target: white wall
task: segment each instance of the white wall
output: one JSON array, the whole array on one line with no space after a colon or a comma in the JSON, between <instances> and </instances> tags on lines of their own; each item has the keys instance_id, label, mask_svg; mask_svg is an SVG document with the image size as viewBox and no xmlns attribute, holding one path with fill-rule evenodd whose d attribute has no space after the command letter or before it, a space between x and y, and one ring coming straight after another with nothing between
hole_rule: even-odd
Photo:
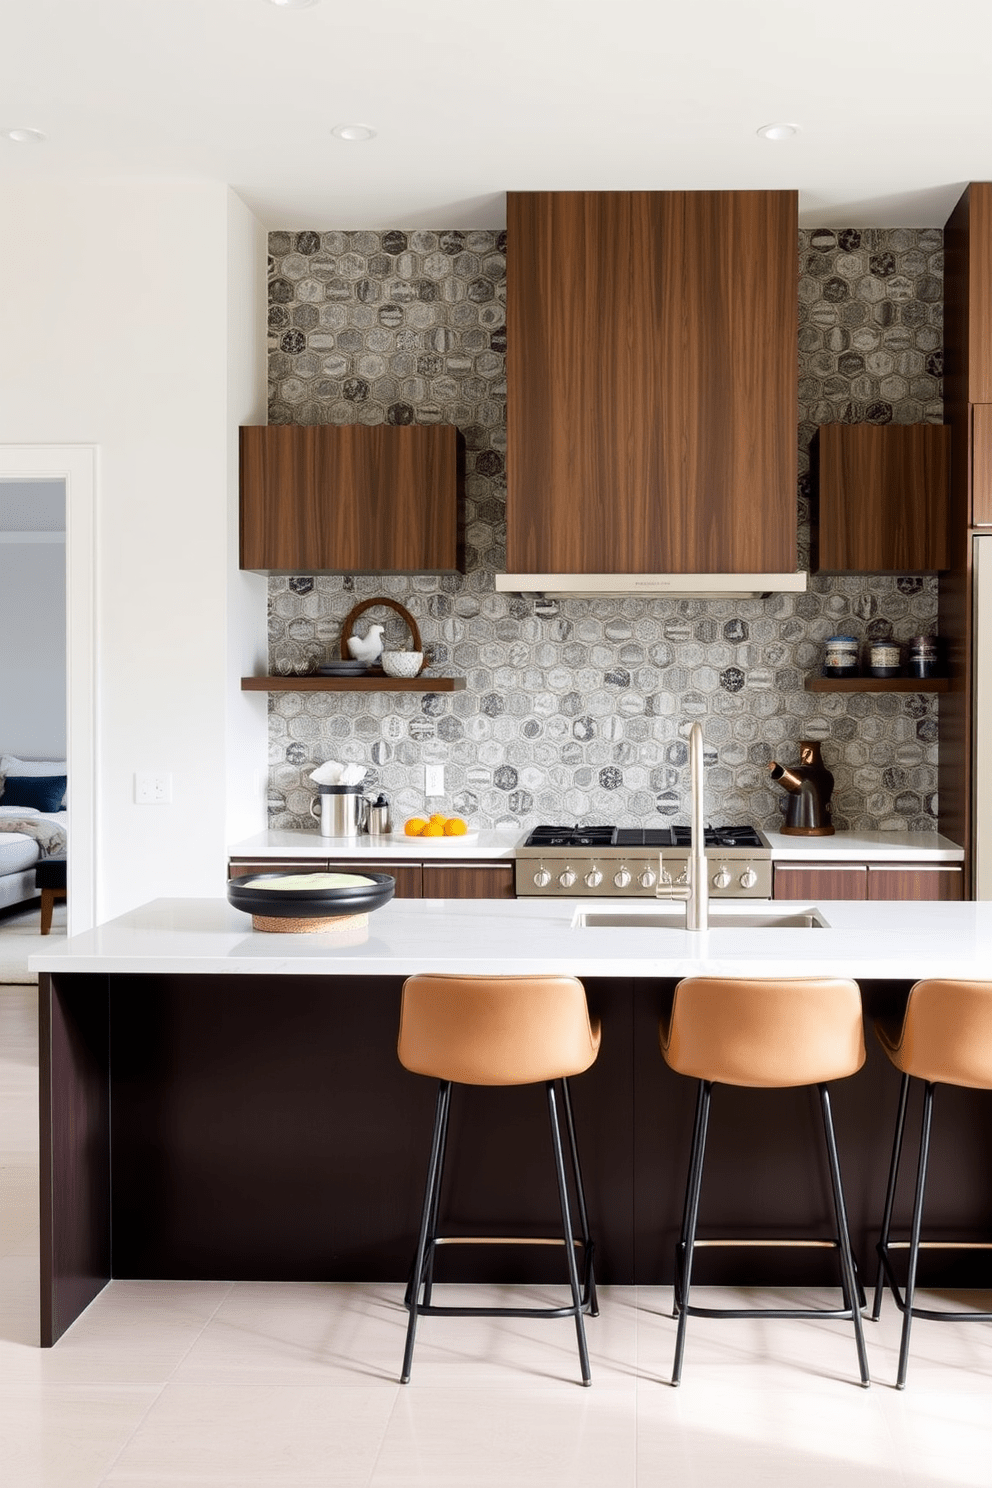
<instances>
[{"instance_id":1,"label":"white wall","mask_svg":"<svg viewBox=\"0 0 992 1488\"><path fill-rule=\"evenodd\" d=\"M98 445L96 520L96 918L102 920L156 896L221 894L228 841L265 825L262 798L247 799L232 830L227 819L232 797L241 802L247 777L265 769L264 719L236 705L231 668L249 672L264 642L265 605L256 582L232 571L232 524L236 519L238 423L264 421L264 234L254 218L226 186L118 181L7 187L0 202L0 280L5 334L0 339L0 443ZM171 806L137 806L132 785L137 769L169 772L174 782Z\"/></svg>"}]
</instances>

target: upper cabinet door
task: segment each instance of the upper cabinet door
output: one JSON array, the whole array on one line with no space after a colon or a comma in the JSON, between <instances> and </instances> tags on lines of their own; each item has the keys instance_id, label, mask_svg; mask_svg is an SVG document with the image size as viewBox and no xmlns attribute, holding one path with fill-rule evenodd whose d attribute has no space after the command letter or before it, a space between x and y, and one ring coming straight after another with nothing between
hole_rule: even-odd
<instances>
[{"instance_id":1,"label":"upper cabinet door","mask_svg":"<svg viewBox=\"0 0 992 1488\"><path fill-rule=\"evenodd\" d=\"M789 572L796 568L798 217L796 192L646 192L510 193L508 197L507 416L507 569L520 572L630 573L647 572Z\"/></svg>"},{"instance_id":2,"label":"upper cabinet door","mask_svg":"<svg viewBox=\"0 0 992 1488\"><path fill-rule=\"evenodd\" d=\"M813 452L815 500L810 563L814 572L893 572L938 571L949 567L948 490L951 427L944 425L883 425L838 423L819 426Z\"/></svg>"},{"instance_id":3,"label":"upper cabinet door","mask_svg":"<svg viewBox=\"0 0 992 1488\"><path fill-rule=\"evenodd\" d=\"M271 572L432 572L457 570L459 563L457 430L451 425L299 426L241 427L241 568Z\"/></svg>"}]
</instances>

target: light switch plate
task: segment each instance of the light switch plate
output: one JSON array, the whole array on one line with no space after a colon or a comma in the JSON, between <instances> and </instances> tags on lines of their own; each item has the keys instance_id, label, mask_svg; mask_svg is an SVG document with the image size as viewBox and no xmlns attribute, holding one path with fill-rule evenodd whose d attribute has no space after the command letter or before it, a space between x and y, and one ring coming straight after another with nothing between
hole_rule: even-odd
<instances>
[{"instance_id":1,"label":"light switch plate","mask_svg":"<svg viewBox=\"0 0 992 1488\"><path fill-rule=\"evenodd\" d=\"M172 802L172 774L146 771L137 771L135 775L135 804L167 804Z\"/></svg>"}]
</instances>

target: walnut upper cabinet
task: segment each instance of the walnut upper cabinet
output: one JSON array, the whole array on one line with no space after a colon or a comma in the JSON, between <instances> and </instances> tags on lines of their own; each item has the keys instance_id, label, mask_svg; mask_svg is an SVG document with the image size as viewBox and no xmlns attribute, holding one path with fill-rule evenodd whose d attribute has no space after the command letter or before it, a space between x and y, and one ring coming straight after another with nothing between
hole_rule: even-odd
<instances>
[{"instance_id":1,"label":"walnut upper cabinet","mask_svg":"<svg viewBox=\"0 0 992 1488\"><path fill-rule=\"evenodd\" d=\"M274 573L321 572L451 572L459 567L459 462L457 431L453 425L298 426L272 425L240 429L241 510L240 568Z\"/></svg>"},{"instance_id":2,"label":"walnut upper cabinet","mask_svg":"<svg viewBox=\"0 0 992 1488\"><path fill-rule=\"evenodd\" d=\"M694 192L525 192L508 194L507 371L507 569L524 573L738 573L796 570L798 196L790 191Z\"/></svg>"},{"instance_id":3,"label":"walnut upper cabinet","mask_svg":"<svg viewBox=\"0 0 992 1488\"><path fill-rule=\"evenodd\" d=\"M948 483L951 429L947 426L929 424L903 425L839 424L820 425L813 447L814 507L811 540L811 569L826 572L902 572L937 571L948 568Z\"/></svg>"}]
</instances>

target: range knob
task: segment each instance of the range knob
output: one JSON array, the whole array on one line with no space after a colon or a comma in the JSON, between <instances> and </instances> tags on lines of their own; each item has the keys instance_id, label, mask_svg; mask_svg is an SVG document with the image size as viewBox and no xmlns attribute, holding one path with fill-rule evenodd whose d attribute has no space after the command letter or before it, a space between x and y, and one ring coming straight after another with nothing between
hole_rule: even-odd
<instances>
[{"instance_id":1,"label":"range knob","mask_svg":"<svg viewBox=\"0 0 992 1488\"><path fill-rule=\"evenodd\" d=\"M654 886L656 881L656 875L653 869L647 867L639 874L638 879L639 884L644 888L650 888Z\"/></svg>"},{"instance_id":2,"label":"range knob","mask_svg":"<svg viewBox=\"0 0 992 1488\"><path fill-rule=\"evenodd\" d=\"M714 887L721 890L728 888L731 882L731 874L728 868L724 864L713 877L712 882Z\"/></svg>"},{"instance_id":3,"label":"range knob","mask_svg":"<svg viewBox=\"0 0 992 1488\"><path fill-rule=\"evenodd\" d=\"M576 875L574 871L571 867L567 867L558 877L558 882L561 887L565 888L569 888L575 884L576 880Z\"/></svg>"},{"instance_id":4,"label":"range knob","mask_svg":"<svg viewBox=\"0 0 992 1488\"><path fill-rule=\"evenodd\" d=\"M756 885L758 876L753 868L749 866L745 870L740 876L739 882L741 887L745 889L753 888Z\"/></svg>"},{"instance_id":5,"label":"range knob","mask_svg":"<svg viewBox=\"0 0 992 1488\"><path fill-rule=\"evenodd\" d=\"M597 867L593 867L584 877L584 882L590 888L597 888L602 882L603 876L601 871Z\"/></svg>"},{"instance_id":6,"label":"range knob","mask_svg":"<svg viewBox=\"0 0 992 1488\"><path fill-rule=\"evenodd\" d=\"M614 876L613 882L617 888L626 888L631 883L631 874L626 866L622 866Z\"/></svg>"},{"instance_id":7,"label":"range knob","mask_svg":"<svg viewBox=\"0 0 992 1488\"><path fill-rule=\"evenodd\" d=\"M548 886L551 881L551 874L549 870L542 866L535 873L533 877L533 881L536 886L540 888L544 888Z\"/></svg>"}]
</instances>

